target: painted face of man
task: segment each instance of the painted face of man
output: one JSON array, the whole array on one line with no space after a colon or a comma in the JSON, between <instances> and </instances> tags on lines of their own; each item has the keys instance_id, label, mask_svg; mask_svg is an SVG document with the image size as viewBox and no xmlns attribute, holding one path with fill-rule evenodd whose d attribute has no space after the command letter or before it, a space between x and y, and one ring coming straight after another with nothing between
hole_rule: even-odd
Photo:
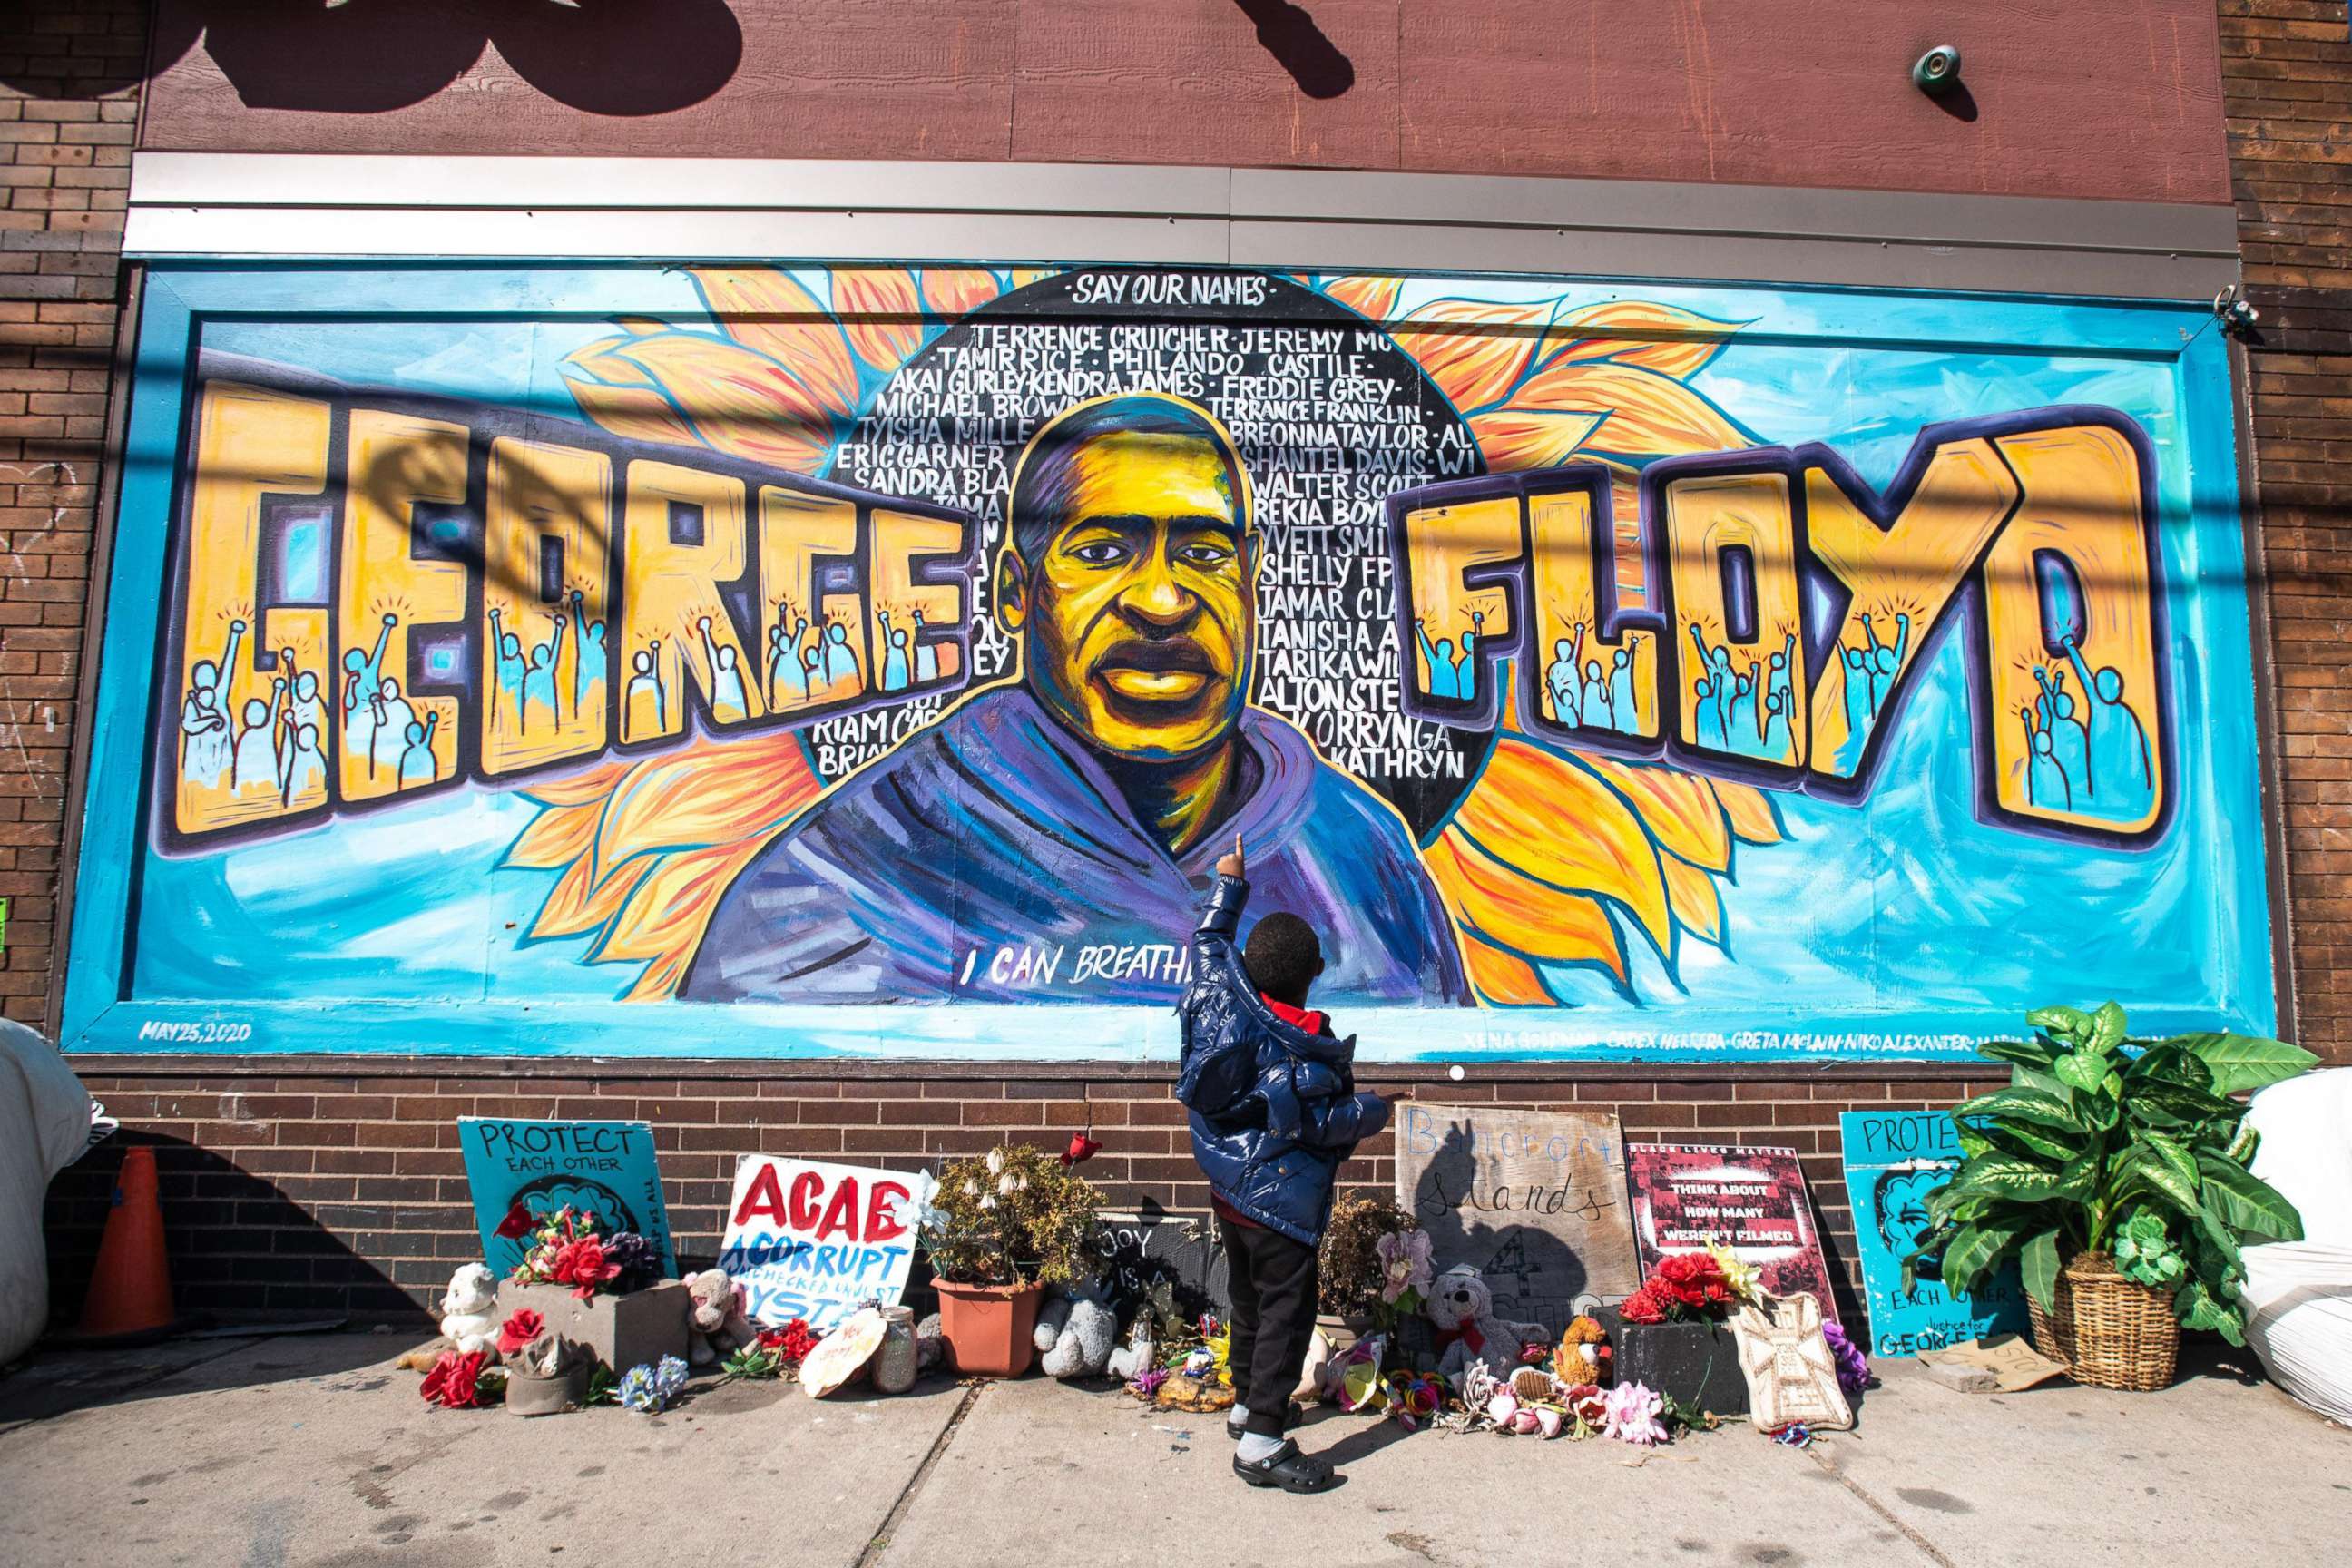
<instances>
[{"instance_id":1,"label":"painted face of man","mask_svg":"<svg viewBox=\"0 0 2352 1568\"><path fill-rule=\"evenodd\" d=\"M1881 1231L1889 1247L1899 1257L1915 1249L1932 1226L1926 1206L1926 1199L1949 1180L1950 1172L1938 1168L1891 1173L1882 1178L1876 1197Z\"/></svg>"},{"instance_id":2,"label":"painted face of man","mask_svg":"<svg viewBox=\"0 0 2352 1568\"><path fill-rule=\"evenodd\" d=\"M1112 432L1093 438L1072 456L1072 482L1060 524L1033 563L1007 552L997 596L1004 624L1024 637L1025 680L1056 715L1107 752L1140 761L1172 761L1198 754L1227 737L1246 698L1249 653L1254 642L1254 544L1219 452L1211 440L1188 435Z\"/></svg>"}]
</instances>

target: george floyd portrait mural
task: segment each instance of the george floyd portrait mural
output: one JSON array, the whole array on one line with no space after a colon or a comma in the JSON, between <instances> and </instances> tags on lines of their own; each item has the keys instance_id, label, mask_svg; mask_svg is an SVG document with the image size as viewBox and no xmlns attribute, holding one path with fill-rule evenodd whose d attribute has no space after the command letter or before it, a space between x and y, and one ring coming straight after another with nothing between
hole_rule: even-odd
<instances>
[{"instance_id":1,"label":"george floyd portrait mural","mask_svg":"<svg viewBox=\"0 0 2352 1568\"><path fill-rule=\"evenodd\" d=\"M2224 351L2199 311L1900 293L1148 268L733 267L160 272L145 317L80 879L68 1042L90 1048L1102 1057L1171 1051L1193 912L1223 849L1247 845L1254 908L1305 915L1330 953L1321 992L1379 1058L1954 1056L2050 995L2115 996L2170 1024L2274 1024L2246 587Z\"/></svg>"}]
</instances>

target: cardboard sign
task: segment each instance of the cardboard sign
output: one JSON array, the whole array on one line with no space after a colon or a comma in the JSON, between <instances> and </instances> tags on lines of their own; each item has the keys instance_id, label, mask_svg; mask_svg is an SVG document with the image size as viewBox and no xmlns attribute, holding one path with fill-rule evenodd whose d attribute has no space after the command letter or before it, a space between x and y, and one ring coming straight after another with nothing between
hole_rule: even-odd
<instances>
[{"instance_id":1,"label":"cardboard sign","mask_svg":"<svg viewBox=\"0 0 2352 1568\"><path fill-rule=\"evenodd\" d=\"M1431 1237L1436 1271L1466 1263L1483 1273L1501 1319L1540 1322L1555 1336L1579 1313L1623 1300L1639 1283L1624 1189L1623 1147L1614 1114L1544 1111L1491 1106L1452 1106L1403 1100L1396 1105L1396 1199Z\"/></svg>"},{"instance_id":2,"label":"cardboard sign","mask_svg":"<svg viewBox=\"0 0 2352 1568\"><path fill-rule=\"evenodd\" d=\"M1978 1369L1989 1373L2003 1392L2019 1392L2066 1372L2064 1364L2041 1355L2022 1334L2005 1334L1956 1344L1943 1350L1921 1352L1917 1358L1923 1365Z\"/></svg>"},{"instance_id":3,"label":"cardboard sign","mask_svg":"<svg viewBox=\"0 0 2352 1568\"><path fill-rule=\"evenodd\" d=\"M1797 1152L1790 1148L1635 1143L1627 1145L1628 1179L1642 1272L1646 1277L1665 1256L1721 1244L1759 1271L1761 1288L1771 1296L1813 1295L1826 1318L1836 1321L1832 1292Z\"/></svg>"},{"instance_id":4,"label":"cardboard sign","mask_svg":"<svg viewBox=\"0 0 2352 1568\"><path fill-rule=\"evenodd\" d=\"M1188 1320L1208 1312L1223 1320L1231 1311L1229 1265L1213 1219L1171 1213L1149 1202L1140 1211L1098 1213L1098 1226L1089 1245L1097 1277L1112 1293L1122 1322L1135 1314L1155 1284L1166 1281L1176 1307Z\"/></svg>"},{"instance_id":5,"label":"cardboard sign","mask_svg":"<svg viewBox=\"0 0 2352 1568\"><path fill-rule=\"evenodd\" d=\"M739 1158L719 1263L744 1290L747 1315L766 1326L779 1326L797 1317L819 1331L830 1330L866 1304L895 1305L904 1292L918 1239L906 1222L912 1209L928 1199L935 1180L927 1173L901 1173L749 1153Z\"/></svg>"},{"instance_id":6,"label":"cardboard sign","mask_svg":"<svg viewBox=\"0 0 2352 1568\"><path fill-rule=\"evenodd\" d=\"M546 1121L462 1117L458 1121L461 1150L487 1264L501 1279L521 1261L527 1242L496 1234L513 1205L520 1202L539 1217L567 1205L597 1215L603 1232L635 1231L656 1247L666 1277L677 1275L651 1127L646 1122Z\"/></svg>"},{"instance_id":7,"label":"cardboard sign","mask_svg":"<svg viewBox=\"0 0 2352 1568\"><path fill-rule=\"evenodd\" d=\"M1870 1319L1871 1355L1903 1359L2000 1332L2022 1331L2029 1316L2016 1264L2006 1265L1969 1297L1954 1297L1940 1281L1934 1260L1922 1261L1913 1289L1903 1289L1900 1266L1929 1226L1924 1205L1928 1195L1947 1184L1963 1156L1949 1116L1927 1111L1848 1111L1842 1116L1844 1169Z\"/></svg>"}]
</instances>

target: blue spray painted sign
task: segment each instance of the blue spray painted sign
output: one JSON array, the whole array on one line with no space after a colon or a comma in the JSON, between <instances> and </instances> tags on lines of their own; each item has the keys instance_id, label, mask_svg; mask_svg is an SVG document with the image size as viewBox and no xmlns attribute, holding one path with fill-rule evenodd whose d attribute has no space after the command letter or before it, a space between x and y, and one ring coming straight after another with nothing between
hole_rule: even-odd
<instances>
[{"instance_id":1,"label":"blue spray painted sign","mask_svg":"<svg viewBox=\"0 0 2352 1568\"><path fill-rule=\"evenodd\" d=\"M540 1219L567 1205L596 1215L604 1235L630 1230L645 1236L658 1250L665 1276L677 1275L650 1124L635 1121L564 1121L460 1118L459 1139L487 1264L502 1278L521 1261L527 1241L499 1233L518 1203Z\"/></svg>"},{"instance_id":2,"label":"blue spray painted sign","mask_svg":"<svg viewBox=\"0 0 2352 1568\"><path fill-rule=\"evenodd\" d=\"M1873 1356L1900 1358L2000 1332L2021 1331L2026 1327L2025 1297L2014 1265L2003 1268L1969 1298L1954 1297L1925 1264L1911 1290L1902 1288L1901 1263L1929 1226L1924 1205L1928 1195L1944 1185L1963 1157L1953 1122L1945 1113L1918 1111L1849 1111L1842 1116L1846 1181L1866 1290Z\"/></svg>"}]
</instances>

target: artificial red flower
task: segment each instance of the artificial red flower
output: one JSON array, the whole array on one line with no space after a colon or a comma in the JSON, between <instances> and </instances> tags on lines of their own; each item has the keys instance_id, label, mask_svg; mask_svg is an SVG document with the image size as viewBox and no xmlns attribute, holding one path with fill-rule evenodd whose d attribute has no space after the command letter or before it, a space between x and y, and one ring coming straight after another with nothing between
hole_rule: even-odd
<instances>
[{"instance_id":1,"label":"artificial red flower","mask_svg":"<svg viewBox=\"0 0 2352 1568\"><path fill-rule=\"evenodd\" d=\"M1543 1362L1551 1352L1551 1347L1546 1343L1532 1342L1525 1342L1520 1348L1519 1358L1523 1365Z\"/></svg>"},{"instance_id":2,"label":"artificial red flower","mask_svg":"<svg viewBox=\"0 0 2352 1568\"><path fill-rule=\"evenodd\" d=\"M478 1381L484 1363L484 1355L478 1352L461 1355L454 1351L445 1351L425 1376L421 1392L425 1402L449 1408L473 1408L480 1405Z\"/></svg>"},{"instance_id":3,"label":"artificial red flower","mask_svg":"<svg viewBox=\"0 0 2352 1568\"><path fill-rule=\"evenodd\" d=\"M1620 1316L1623 1321L1644 1325L1661 1323L1665 1321L1665 1312L1663 1306L1648 1286L1644 1286L1624 1300L1620 1307Z\"/></svg>"},{"instance_id":4,"label":"artificial red flower","mask_svg":"<svg viewBox=\"0 0 2352 1568\"><path fill-rule=\"evenodd\" d=\"M533 1309L522 1308L518 1310L501 1324L498 1346L501 1356L511 1356L538 1338L545 1330L543 1316Z\"/></svg>"},{"instance_id":5,"label":"artificial red flower","mask_svg":"<svg viewBox=\"0 0 2352 1568\"><path fill-rule=\"evenodd\" d=\"M816 1346L818 1339L803 1319L794 1318L780 1328L761 1330L757 1336L757 1344L760 1349L774 1352L782 1365L798 1366Z\"/></svg>"},{"instance_id":6,"label":"artificial red flower","mask_svg":"<svg viewBox=\"0 0 2352 1568\"><path fill-rule=\"evenodd\" d=\"M1604 1424L1606 1410L1606 1395L1598 1384L1585 1384L1575 1386L1569 1391L1566 1402L1571 1414L1580 1421L1590 1426L1598 1427Z\"/></svg>"},{"instance_id":7,"label":"artificial red flower","mask_svg":"<svg viewBox=\"0 0 2352 1568\"><path fill-rule=\"evenodd\" d=\"M1703 1252L1675 1254L1662 1260L1641 1289L1665 1316L1707 1317L1720 1315L1714 1310L1727 1307L1736 1298L1717 1259Z\"/></svg>"},{"instance_id":8,"label":"artificial red flower","mask_svg":"<svg viewBox=\"0 0 2352 1568\"><path fill-rule=\"evenodd\" d=\"M573 1285L573 1296L583 1300L592 1298L597 1289L617 1279L621 1271L618 1264L608 1261L603 1241L592 1237L565 1244L557 1253L551 1273L555 1282Z\"/></svg>"},{"instance_id":9,"label":"artificial red flower","mask_svg":"<svg viewBox=\"0 0 2352 1568\"><path fill-rule=\"evenodd\" d=\"M536 1229L534 1218L524 1203L517 1200L497 1227L495 1234L498 1237L512 1239L519 1238Z\"/></svg>"},{"instance_id":10,"label":"artificial red flower","mask_svg":"<svg viewBox=\"0 0 2352 1568\"><path fill-rule=\"evenodd\" d=\"M1072 1134L1069 1143L1060 1157L1061 1163L1066 1168L1089 1159L1099 1151L1102 1144L1082 1132Z\"/></svg>"}]
</instances>

